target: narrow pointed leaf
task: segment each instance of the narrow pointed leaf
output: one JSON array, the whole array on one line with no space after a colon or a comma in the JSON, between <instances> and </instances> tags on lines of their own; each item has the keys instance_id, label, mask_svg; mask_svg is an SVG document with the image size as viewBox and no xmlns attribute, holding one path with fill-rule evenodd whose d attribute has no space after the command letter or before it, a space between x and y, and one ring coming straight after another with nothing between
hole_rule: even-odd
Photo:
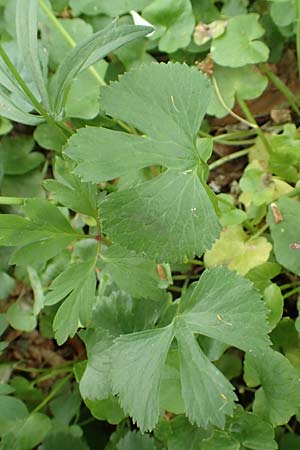
<instances>
[{"instance_id":1,"label":"narrow pointed leaf","mask_svg":"<svg viewBox=\"0 0 300 450\"><path fill-rule=\"evenodd\" d=\"M118 48L127 43L144 36L149 32L149 27L134 26L128 25L117 26L116 21L104 29L94 34L74 48L66 57L57 71L54 98L54 105L55 111L59 114L64 106L69 87L71 83L78 73L96 62Z\"/></svg>"},{"instance_id":2,"label":"narrow pointed leaf","mask_svg":"<svg viewBox=\"0 0 300 450\"><path fill-rule=\"evenodd\" d=\"M45 79L40 61L37 34L38 29L37 24L38 4L38 0L26 0L28 1L18 0L17 2L16 17L16 24L17 40L21 58L32 77L32 80L36 86L44 105L48 111L50 110L49 98L46 86Z\"/></svg>"}]
</instances>

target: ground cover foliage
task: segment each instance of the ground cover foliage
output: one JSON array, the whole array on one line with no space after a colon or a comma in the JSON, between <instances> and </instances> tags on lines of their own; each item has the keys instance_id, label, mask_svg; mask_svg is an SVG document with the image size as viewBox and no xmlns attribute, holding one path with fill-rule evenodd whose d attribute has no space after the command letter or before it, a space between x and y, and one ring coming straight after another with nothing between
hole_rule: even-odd
<instances>
[{"instance_id":1,"label":"ground cover foliage","mask_svg":"<svg viewBox=\"0 0 300 450\"><path fill-rule=\"evenodd\" d=\"M300 84L300 3L296 0L0 0L0 337L0 450L276 450L300 449L300 323L299 319L300 259Z\"/></svg>"}]
</instances>

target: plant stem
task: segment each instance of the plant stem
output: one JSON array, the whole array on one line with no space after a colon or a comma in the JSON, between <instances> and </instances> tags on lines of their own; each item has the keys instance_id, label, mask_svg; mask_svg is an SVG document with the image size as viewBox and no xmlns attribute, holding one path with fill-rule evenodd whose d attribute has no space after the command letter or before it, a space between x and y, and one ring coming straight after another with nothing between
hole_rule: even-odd
<instances>
[{"instance_id":1,"label":"plant stem","mask_svg":"<svg viewBox=\"0 0 300 450\"><path fill-rule=\"evenodd\" d=\"M59 368L55 370L53 368L52 371L48 373L46 373L37 378L31 382L31 386L35 386L35 385L47 380L53 378L58 375L70 372L73 372L73 367L68 367L64 368Z\"/></svg>"},{"instance_id":2,"label":"plant stem","mask_svg":"<svg viewBox=\"0 0 300 450\"><path fill-rule=\"evenodd\" d=\"M0 196L0 205L23 205L27 199L27 198L10 197L6 197Z\"/></svg>"},{"instance_id":3,"label":"plant stem","mask_svg":"<svg viewBox=\"0 0 300 450\"><path fill-rule=\"evenodd\" d=\"M62 127L60 124L56 123L52 116L51 116L43 106L34 95L25 82L5 51L2 45L0 43L0 55L6 65L15 79L18 83L21 88L33 105L37 112L39 112L41 116L43 116L46 121L53 126L59 127L60 130ZM66 137L64 133L64 137Z\"/></svg>"},{"instance_id":4,"label":"plant stem","mask_svg":"<svg viewBox=\"0 0 300 450\"><path fill-rule=\"evenodd\" d=\"M230 109L226 104L219 89L216 79L213 75L211 78L215 91L217 97L219 101L224 108L228 113L239 121L246 124L247 125L251 128L258 128L258 126L254 120L254 123L243 118Z\"/></svg>"},{"instance_id":5,"label":"plant stem","mask_svg":"<svg viewBox=\"0 0 300 450\"><path fill-rule=\"evenodd\" d=\"M41 7L49 19L56 28L61 34L66 41L70 46L72 48L76 47L76 43L71 36L65 29L50 9L49 9L44 0L39 0L40 7ZM107 85L103 79L98 73L95 69L94 67L88 67L90 72L101 86Z\"/></svg>"},{"instance_id":6,"label":"plant stem","mask_svg":"<svg viewBox=\"0 0 300 450\"><path fill-rule=\"evenodd\" d=\"M257 131L255 129L251 129L249 130L243 130L230 133L224 133L219 135L213 136L213 140L218 142L218 141L223 139L228 140L228 141L232 139L237 140L239 137L244 138L249 138L249 137L257 135Z\"/></svg>"},{"instance_id":7,"label":"plant stem","mask_svg":"<svg viewBox=\"0 0 300 450\"><path fill-rule=\"evenodd\" d=\"M240 146L251 145L255 143L255 139L241 140L226 140L221 139L219 140L215 140L214 142L228 146Z\"/></svg>"},{"instance_id":8,"label":"plant stem","mask_svg":"<svg viewBox=\"0 0 300 450\"><path fill-rule=\"evenodd\" d=\"M300 287L298 287L300 286L296 287L293 289L287 292L287 293L283 295L283 299L285 299L297 293L299 293L299 291Z\"/></svg>"},{"instance_id":9,"label":"plant stem","mask_svg":"<svg viewBox=\"0 0 300 450\"><path fill-rule=\"evenodd\" d=\"M180 293L182 292L182 288L175 286L170 285L168 288L168 290L170 290L174 292L178 292Z\"/></svg>"},{"instance_id":10,"label":"plant stem","mask_svg":"<svg viewBox=\"0 0 300 450\"><path fill-rule=\"evenodd\" d=\"M256 233L249 238L249 240L252 240L258 237L266 231L269 227L269 225L268 224L264 224Z\"/></svg>"},{"instance_id":11,"label":"plant stem","mask_svg":"<svg viewBox=\"0 0 300 450\"><path fill-rule=\"evenodd\" d=\"M269 143L266 138L264 133L258 125L255 119L247 105L245 101L239 96L237 96L237 100L240 107L250 123L255 124L256 126L257 131L258 135L266 149L268 153L269 154L270 154L272 149L271 148Z\"/></svg>"},{"instance_id":12,"label":"plant stem","mask_svg":"<svg viewBox=\"0 0 300 450\"><path fill-rule=\"evenodd\" d=\"M39 411L45 407L56 395L62 388L71 378L73 376L72 372L71 374L67 375L64 379L60 380L57 384L45 398L32 412L33 413L35 413Z\"/></svg>"},{"instance_id":13,"label":"plant stem","mask_svg":"<svg viewBox=\"0 0 300 450\"><path fill-rule=\"evenodd\" d=\"M299 286L300 285L300 281L295 281L297 282L293 282L281 285L280 288L282 290L283 290L291 288L295 286Z\"/></svg>"},{"instance_id":14,"label":"plant stem","mask_svg":"<svg viewBox=\"0 0 300 450\"><path fill-rule=\"evenodd\" d=\"M188 260L187 263L187 264L191 264L200 266L204 266L204 263L202 261L193 259L192 260Z\"/></svg>"},{"instance_id":15,"label":"plant stem","mask_svg":"<svg viewBox=\"0 0 300 450\"><path fill-rule=\"evenodd\" d=\"M183 274L181 275L174 275L173 274L172 279L176 281L189 279L198 279L199 277L199 275L191 275L187 274Z\"/></svg>"},{"instance_id":16,"label":"plant stem","mask_svg":"<svg viewBox=\"0 0 300 450\"><path fill-rule=\"evenodd\" d=\"M300 110L295 99L295 97L293 93L282 81L282 80L271 71L266 64L260 64L259 66L262 71L266 74L269 79L276 87L285 97L289 103L291 107L298 116L300 116ZM298 59L298 71L299 69L299 57Z\"/></svg>"},{"instance_id":17,"label":"plant stem","mask_svg":"<svg viewBox=\"0 0 300 450\"><path fill-rule=\"evenodd\" d=\"M248 155L249 151L249 149L244 149L239 151L238 151L225 156L215 161L209 165L209 170L213 170L222 165L226 163L241 157Z\"/></svg>"}]
</instances>

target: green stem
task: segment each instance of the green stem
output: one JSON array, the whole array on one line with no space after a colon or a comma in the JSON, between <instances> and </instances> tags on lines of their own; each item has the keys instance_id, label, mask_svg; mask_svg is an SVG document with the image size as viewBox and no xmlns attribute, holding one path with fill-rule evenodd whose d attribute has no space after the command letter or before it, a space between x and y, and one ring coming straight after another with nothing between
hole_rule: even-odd
<instances>
[{"instance_id":1,"label":"green stem","mask_svg":"<svg viewBox=\"0 0 300 450\"><path fill-rule=\"evenodd\" d=\"M199 277L199 275L191 275L187 274L183 274L181 275L173 275L172 278L173 280L177 281L189 279L198 279Z\"/></svg>"},{"instance_id":2,"label":"green stem","mask_svg":"<svg viewBox=\"0 0 300 450\"><path fill-rule=\"evenodd\" d=\"M296 282L287 283L282 285L280 285L280 289L283 290L285 290L291 288L295 286L299 286L300 282L300 281L296 281Z\"/></svg>"},{"instance_id":3,"label":"green stem","mask_svg":"<svg viewBox=\"0 0 300 450\"><path fill-rule=\"evenodd\" d=\"M244 123L251 128L258 128L258 126L255 121L250 121L243 118L230 109L223 99L222 95L218 86L216 78L213 76L211 77L216 96L223 107L231 116L235 118L239 121L243 123Z\"/></svg>"},{"instance_id":4,"label":"green stem","mask_svg":"<svg viewBox=\"0 0 300 450\"><path fill-rule=\"evenodd\" d=\"M293 289L287 292L287 293L283 295L283 299L285 299L297 293L299 293L299 288L300 290L299 286L297 287L296 287Z\"/></svg>"},{"instance_id":5,"label":"green stem","mask_svg":"<svg viewBox=\"0 0 300 450\"><path fill-rule=\"evenodd\" d=\"M228 162L244 156L248 155L249 151L249 149L244 149L239 151L238 151L225 156L215 161L209 165L209 170L213 170L222 165Z\"/></svg>"},{"instance_id":6,"label":"green stem","mask_svg":"<svg viewBox=\"0 0 300 450\"><path fill-rule=\"evenodd\" d=\"M268 228L269 227L268 224L264 224L256 233L249 238L249 241L255 239L265 232Z\"/></svg>"},{"instance_id":7,"label":"green stem","mask_svg":"<svg viewBox=\"0 0 300 450\"><path fill-rule=\"evenodd\" d=\"M240 146L251 145L255 143L255 139L241 140L225 140L226 139L218 140L213 141L227 146Z\"/></svg>"},{"instance_id":8,"label":"green stem","mask_svg":"<svg viewBox=\"0 0 300 450\"><path fill-rule=\"evenodd\" d=\"M300 79L300 0L296 0L296 5L297 19L296 38L296 44L297 60L298 76Z\"/></svg>"},{"instance_id":9,"label":"green stem","mask_svg":"<svg viewBox=\"0 0 300 450\"><path fill-rule=\"evenodd\" d=\"M91 417L87 419L82 421L82 422L77 423L78 426L83 427L97 420L95 417Z\"/></svg>"},{"instance_id":10,"label":"green stem","mask_svg":"<svg viewBox=\"0 0 300 450\"><path fill-rule=\"evenodd\" d=\"M46 121L53 126L60 128L60 125L56 123L52 116L51 116L30 90L14 65L5 51L2 45L0 43L0 55L6 65L17 82L36 110L42 116L43 116ZM64 137L66 137L64 133Z\"/></svg>"},{"instance_id":11,"label":"green stem","mask_svg":"<svg viewBox=\"0 0 300 450\"><path fill-rule=\"evenodd\" d=\"M231 140L232 139L236 140L241 137L242 138L248 138L252 136L256 136L257 135L257 131L255 129L251 129L249 130L245 130L229 133L225 133L218 135L214 136L213 139L214 141L218 141L223 139L227 140Z\"/></svg>"},{"instance_id":12,"label":"green stem","mask_svg":"<svg viewBox=\"0 0 300 450\"><path fill-rule=\"evenodd\" d=\"M285 97L289 103L291 107L298 116L300 116L300 110L295 99L295 97L293 93L282 81L282 80L271 71L266 64L260 64L259 66L262 71L266 74L269 79L274 85ZM298 62L299 64L299 60L298 58Z\"/></svg>"},{"instance_id":13,"label":"green stem","mask_svg":"<svg viewBox=\"0 0 300 450\"><path fill-rule=\"evenodd\" d=\"M178 292L180 293L182 292L182 288L175 286L170 285L168 288L168 290L170 290L174 292Z\"/></svg>"},{"instance_id":14,"label":"green stem","mask_svg":"<svg viewBox=\"0 0 300 450\"><path fill-rule=\"evenodd\" d=\"M33 413L35 413L39 411L45 407L56 395L69 380L70 380L73 375L74 374L68 374L64 379L60 380L57 384L52 390L45 398L32 412Z\"/></svg>"},{"instance_id":15,"label":"green stem","mask_svg":"<svg viewBox=\"0 0 300 450\"><path fill-rule=\"evenodd\" d=\"M250 123L254 124L257 131L258 135L266 149L268 153L269 154L270 154L272 150L269 143L266 138L265 134L264 133L261 129L256 122L256 121L245 101L239 96L237 96L237 100L240 107Z\"/></svg>"},{"instance_id":16,"label":"green stem","mask_svg":"<svg viewBox=\"0 0 300 450\"><path fill-rule=\"evenodd\" d=\"M46 373L37 378L31 382L31 386L34 386L40 383L49 379L53 378L58 375L70 372L73 372L73 367L65 367L67 368L63 368L55 370L52 369L52 371L48 373Z\"/></svg>"},{"instance_id":17,"label":"green stem","mask_svg":"<svg viewBox=\"0 0 300 450\"><path fill-rule=\"evenodd\" d=\"M188 260L187 263L188 264L196 265L200 266L204 266L204 263L202 261L194 259L190 260Z\"/></svg>"},{"instance_id":18,"label":"green stem","mask_svg":"<svg viewBox=\"0 0 300 450\"><path fill-rule=\"evenodd\" d=\"M0 205L23 205L27 199L27 198L10 197L6 197L0 196Z\"/></svg>"}]
</instances>

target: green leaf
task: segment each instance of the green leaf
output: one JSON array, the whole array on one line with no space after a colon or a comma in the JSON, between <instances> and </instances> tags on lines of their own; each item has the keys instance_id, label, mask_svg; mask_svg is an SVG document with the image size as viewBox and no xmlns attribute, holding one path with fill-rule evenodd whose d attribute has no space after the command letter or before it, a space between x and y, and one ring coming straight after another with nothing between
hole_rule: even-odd
<instances>
[{"instance_id":1,"label":"green leaf","mask_svg":"<svg viewBox=\"0 0 300 450\"><path fill-rule=\"evenodd\" d=\"M284 301L281 291L280 287L275 283L271 283L268 287L265 288L263 295L264 301L266 305L269 310L268 320L270 324L270 330L274 329L281 318L283 313Z\"/></svg>"},{"instance_id":2,"label":"green leaf","mask_svg":"<svg viewBox=\"0 0 300 450\"><path fill-rule=\"evenodd\" d=\"M123 420L125 416L123 411L119 404L117 397L110 397L103 400L93 400L85 399L85 403L94 417L99 420L104 420L114 425L119 424ZM96 382L98 383L98 379Z\"/></svg>"},{"instance_id":3,"label":"green leaf","mask_svg":"<svg viewBox=\"0 0 300 450\"><path fill-rule=\"evenodd\" d=\"M6 300L13 291L15 288L16 284L15 279L5 272L1 271L0 272L0 300Z\"/></svg>"},{"instance_id":4,"label":"green leaf","mask_svg":"<svg viewBox=\"0 0 300 450\"><path fill-rule=\"evenodd\" d=\"M18 445L20 446L20 450L30 450L38 445L45 437L52 427L50 418L44 414L38 413L31 413L22 424L19 424L18 430L14 431L17 438Z\"/></svg>"},{"instance_id":5,"label":"green leaf","mask_svg":"<svg viewBox=\"0 0 300 450\"><path fill-rule=\"evenodd\" d=\"M50 409L52 414L55 421L65 425L69 425L75 417L76 417L80 414L80 410L82 399L78 390L77 385L75 385L73 390L68 390L67 392L60 395L56 397L51 401L50 405Z\"/></svg>"},{"instance_id":6,"label":"green leaf","mask_svg":"<svg viewBox=\"0 0 300 450\"><path fill-rule=\"evenodd\" d=\"M35 139L39 146L45 149L50 150L54 150L60 154L62 147L65 143L65 139L63 135L57 127L49 124L45 123L38 126L35 130L33 134L34 139Z\"/></svg>"},{"instance_id":7,"label":"green leaf","mask_svg":"<svg viewBox=\"0 0 300 450\"><path fill-rule=\"evenodd\" d=\"M163 371L160 386L160 407L162 410L171 412L177 414L181 414L185 412L185 409L181 391L180 368L180 362L179 357L178 350L174 348L175 349L170 349L167 358Z\"/></svg>"},{"instance_id":8,"label":"green leaf","mask_svg":"<svg viewBox=\"0 0 300 450\"><path fill-rule=\"evenodd\" d=\"M32 152L34 145L34 140L29 136L17 136L13 137L7 136L2 139L0 145L0 161L3 167L3 170L6 175L21 175L30 171L43 163L45 158L42 153Z\"/></svg>"},{"instance_id":9,"label":"green leaf","mask_svg":"<svg viewBox=\"0 0 300 450\"><path fill-rule=\"evenodd\" d=\"M8 322L14 329L23 331L28 332L32 331L36 328L37 322L36 318L31 308L27 305L19 300L11 304L6 314L6 318Z\"/></svg>"},{"instance_id":10,"label":"green leaf","mask_svg":"<svg viewBox=\"0 0 300 450\"><path fill-rule=\"evenodd\" d=\"M48 434L43 443L39 448L39 450L75 450L73 449L80 450L89 450L88 446L79 436L74 436L70 433L61 431L62 432L53 432Z\"/></svg>"},{"instance_id":11,"label":"green leaf","mask_svg":"<svg viewBox=\"0 0 300 450\"><path fill-rule=\"evenodd\" d=\"M130 413L143 431L152 429L157 422L159 411L159 392L168 350L175 334L179 345L181 361L180 369L183 399L185 403L186 412L190 419L199 425L207 426L208 422L221 426L225 423L224 415L233 412L235 396L232 392L233 388L228 381L209 361L196 342L193 333L200 333L244 350L250 350L258 348L265 349L268 344L267 332L266 311L262 301L251 283L223 267L206 272L181 301L182 305L178 314L168 326L140 332L122 335L114 341L113 348L112 373L113 392L119 395L120 401L124 410ZM203 383L204 389L198 389L199 383ZM205 396L206 391L210 393L209 401ZM215 392L212 400L210 395Z\"/></svg>"},{"instance_id":12,"label":"green leaf","mask_svg":"<svg viewBox=\"0 0 300 450\"><path fill-rule=\"evenodd\" d=\"M293 0L280 0L282 1L273 0L271 5L270 12L272 18L275 24L279 27L287 27L297 21L297 15L296 2Z\"/></svg>"},{"instance_id":13,"label":"green leaf","mask_svg":"<svg viewBox=\"0 0 300 450\"><path fill-rule=\"evenodd\" d=\"M190 169L200 162L199 152L195 144L196 138L208 104L210 92L210 86L206 76L184 65L170 63L166 65L151 64L132 70L124 75L120 81L102 89L101 104L108 114L132 124L147 136L136 136L102 128L82 128L70 140L64 151L68 156L76 160L79 164L75 171L83 180L96 182L109 180L125 174L131 169L138 169L156 164L183 170ZM160 127L163 122L165 127Z\"/></svg>"},{"instance_id":14,"label":"green leaf","mask_svg":"<svg viewBox=\"0 0 300 450\"><path fill-rule=\"evenodd\" d=\"M227 433L222 431L221 431L216 430L213 434L209 439L203 442L201 449L206 450L240 450L240 446L239 442Z\"/></svg>"},{"instance_id":15,"label":"green leaf","mask_svg":"<svg viewBox=\"0 0 300 450\"><path fill-rule=\"evenodd\" d=\"M30 0L26 2L22 0L17 0L16 13L16 22L17 40L21 58L25 65L27 70L31 75L32 80L36 86L43 104L48 111L50 110L50 103L46 85L47 75L43 70L40 60L40 54L43 50L39 48L37 36L38 26L37 27L38 0Z\"/></svg>"},{"instance_id":16,"label":"green leaf","mask_svg":"<svg viewBox=\"0 0 300 450\"><path fill-rule=\"evenodd\" d=\"M112 277L113 281L117 284L120 289L124 290L133 296L139 298L139 297L160 300L164 299L166 295L164 288L168 287L168 282L161 279L158 272L155 260L149 260L142 256L136 254L116 245L113 245L100 255L105 263L105 269L109 272Z\"/></svg>"},{"instance_id":17,"label":"green leaf","mask_svg":"<svg viewBox=\"0 0 300 450\"><path fill-rule=\"evenodd\" d=\"M159 413L159 385L162 371L173 336L173 326L168 326L160 329L149 330L122 336L115 340L113 348L113 364L112 381L114 393L119 395L121 405L125 412L129 412L133 419L143 431L152 429L157 421ZM149 349L151 349L151 359L149 359Z\"/></svg>"},{"instance_id":18,"label":"green leaf","mask_svg":"<svg viewBox=\"0 0 300 450\"><path fill-rule=\"evenodd\" d=\"M11 100L9 96L5 91L1 85L0 87L0 115L4 117L13 121L28 125L34 126L44 122L45 119L37 115L31 114L22 110L20 107L15 104L13 100Z\"/></svg>"},{"instance_id":19,"label":"green leaf","mask_svg":"<svg viewBox=\"0 0 300 450\"><path fill-rule=\"evenodd\" d=\"M195 423L199 426L206 428L210 422L222 428L225 426L225 415L231 415L234 407L234 402L237 398L233 391L233 387L220 371L209 361L200 348L195 339L189 327L186 323L186 318L183 322L179 319L176 323L175 334L178 344L181 363L181 376L182 392L187 415L191 423Z\"/></svg>"},{"instance_id":20,"label":"green leaf","mask_svg":"<svg viewBox=\"0 0 300 450\"><path fill-rule=\"evenodd\" d=\"M100 329L94 331L90 330L83 334L82 337L86 346L88 357L87 367L80 381L80 393L84 399L95 400L102 400L107 398L111 392L111 379L110 375L111 363L111 349L113 342L113 337L108 332Z\"/></svg>"},{"instance_id":21,"label":"green leaf","mask_svg":"<svg viewBox=\"0 0 300 450\"><path fill-rule=\"evenodd\" d=\"M56 158L55 171L55 176L56 180L47 180L43 183L46 189L51 192L51 196L56 202L68 207L68 208L78 212L98 219L97 192L97 188L94 184L81 182L79 178L71 173L70 172L70 165L66 162L59 158Z\"/></svg>"},{"instance_id":22,"label":"green leaf","mask_svg":"<svg viewBox=\"0 0 300 450\"><path fill-rule=\"evenodd\" d=\"M158 49L163 52L172 53L181 48L187 47L190 42L192 32L194 28L195 21L191 5L190 0L155 0L143 10L143 17L153 25L155 29L153 39L159 39Z\"/></svg>"},{"instance_id":23,"label":"green leaf","mask_svg":"<svg viewBox=\"0 0 300 450\"><path fill-rule=\"evenodd\" d=\"M266 320L266 309L258 293L251 283L246 279L223 267L219 267L214 269L206 270L201 277L200 281L192 285L193 289L192 294L183 299L182 316L189 327L194 333L200 333L241 349L241 350L248 351L267 346L269 341L267 337L268 326Z\"/></svg>"},{"instance_id":24,"label":"green leaf","mask_svg":"<svg viewBox=\"0 0 300 450\"><path fill-rule=\"evenodd\" d=\"M47 16L45 16L45 20L41 22L41 33L43 44L47 48L49 56L49 67L54 71L57 69L71 49L69 42L66 41L64 37L55 25L50 22ZM88 38L93 34L93 29L91 25L85 21L79 18L65 19L58 19L59 23L77 44Z\"/></svg>"},{"instance_id":25,"label":"green leaf","mask_svg":"<svg viewBox=\"0 0 300 450\"><path fill-rule=\"evenodd\" d=\"M133 26L129 25L117 26L116 21L112 24L83 41L72 50L68 54L59 67L56 75L54 95L54 108L57 114L60 114L65 103L70 85L78 73L104 57L109 53L127 43L144 36L149 32L149 27Z\"/></svg>"},{"instance_id":26,"label":"green leaf","mask_svg":"<svg viewBox=\"0 0 300 450\"><path fill-rule=\"evenodd\" d=\"M254 64L268 60L269 49L265 44L258 40L264 33L262 26L258 22L259 18L258 14L246 14L229 18L226 32L221 36L213 40L211 48L211 55L213 60L219 65L229 67L241 67L250 64Z\"/></svg>"},{"instance_id":27,"label":"green leaf","mask_svg":"<svg viewBox=\"0 0 300 450\"><path fill-rule=\"evenodd\" d=\"M298 275L300 272L300 250L298 246L300 243L300 231L299 227L300 215L300 205L298 201L286 197L282 197L277 202L270 206L267 218L267 222L271 231L271 235L274 245L274 251L278 262L284 266L285 268ZM278 212L279 211L280 215L278 218Z\"/></svg>"},{"instance_id":28,"label":"green leaf","mask_svg":"<svg viewBox=\"0 0 300 450\"><path fill-rule=\"evenodd\" d=\"M244 411L241 407L237 407L234 414L234 417L229 419L225 431L215 430L210 437L202 442L203 450L241 450L245 448L256 450L276 450L277 444L274 439L274 432L273 428L269 423L265 422L259 417L254 414Z\"/></svg>"},{"instance_id":29,"label":"green leaf","mask_svg":"<svg viewBox=\"0 0 300 450\"><path fill-rule=\"evenodd\" d=\"M38 198L45 198L45 192L41 187L44 176L41 168L39 168L22 175L4 175L1 186L1 194L5 196L17 197Z\"/></svg>"},{"instance_id":30,"label":"green leaf","mask_svg":"<svg viewBox=\"0 0 300 450\"><path fill-rule=\"evenodd\" d=\"M284 434L281 440L280 439L279 450L298 450L300 445L300 436L295 434Z\"/></svg>"},{"instance_id":31,"label":"green leaf","mask_svg":"<svg viewBox=\"0 0 300 450\"><path fill-rule=\"evenodd\" d=\"M100 205L103 228L107 235L120 245L140 253L145 252L148 257L156 258L161 262L182 260L186 258L192 259L195 254L202 255L203 251L211 246L218 234L220 228L213 207L205 189L194 172L188 173L177 173L173 171L168 171L137 187L110 195Z\"/></svg>"},{"instance_id":32,"label":"green leaf","mask_svg":"<svg viewBox=\"0 0 300 450\"><path fill-rule=\"evenodd\" d=\"M196 144L197 134L208 103L209 84L204 75L183 65L175 64L162 65L152 64L127 73L118 83L103 89L102 104L107 113L132 124L147 136L134 136L117 131L95 128L82 129L71 139L65 150L67 156L74 159L79 163L74 172L85 181L105 181L125 174L130 170L139 169L155 164L166 166L178 171L170 170L155 178L136 187L109 196L102 204L101 216L105 233L123 247L139 252L144 252L151 257L157 257L161 260L178 260L201 253L212 244L219 232L219 225L210 199L211 193L192 170L198 166L200 171L205 166L201 153L202 146L206 145L200 139L200 149ZM145 116L145 111L156 111L150 115ZM126 219L125 227L120 217ZM184 205L179 212L180 204ZM128 214L132 220L127 220Z\"/></svg>"},{"instance_id":33,"label":"green leaf","mask_svg":"<svg viewBox=\"0 0 300 450\"><path fill-rule=\"evenodd\" d=\"M80 285L73 289L58 310L54 319L53 326L55 337L59 345L61 345L66 341L68 337L74 337L80 323L83 326L87 326L92 317L92 308L95 301L96 279L94 271L91 271L88 276L84 281L80 280L81 281ZM66 323L66 317L68 318Z\"/></svg>"},{"instance_id":34,"label":"green leaf","mask_svg":"<svg viewBox=\"0 0 300 450\"><path fill-rule=\"evenodd\" d=\"M251 100L260 96L267 87L268 81L266 77L261 74L255 66L247 66L239 68L222 67L222 66L215 65L214 70L214 75L223 100L230 109L234 108L236 96L245 100ZM218 117L223 117L229 113L220 102L214 90L213 95L208 108L208 114Z\"/></svg>"},{"instance_id":35,"label":"green leaf","mask_svg":"<svg viewBox=\"0 0 300 450\"><path fill-rule=\"evenodd\" d=\"M168 450L181 450L186 447L187 441L189 444L189 450L202 450L202 442L203 438L207 437L208 433L204 429L197 426L193 425L183 416L178 415L171 422L171 431L170 435L168 439Z\"/></svg>"},{"instance_id":36,"label":"green leaf","mask_svg":"<svg viewBox=\"0 0 300 450\"><path fill-rule=\"evenodd\" d=\"M76 117L88 120L95 118L99 113L100 106L99 103L99 83L89 71L83 71L82 73L78 74L71 87L68 96L65 107L65 113L67 117ZM106 61L100 61L94 67L103 79L108 65Z\"/></svg>"},{"instance_id":37,"label":"green leaf","mask_svg":"<svg viewBox=\"0 0 300 450\"><path fill-rule=\"evenodd\" d=\"M147 435L143 435L140 433L136 431L132 431L132 432L129 431L118 443L116 447L117 449L118 450L156 450L156 446L155 445L154 440L151 436Z\"/></svg>"},{"instance_id":38,"label":"green leaf","mask_svg":"<svg viewBox=\"0 0 300 450\"><path fill-rule=\"evenodd\" d=\"M275 426L281 425L287 423L292 415L296 413L300 404L300 380L297 371L283 355L271 349L266 349L260 353L254 352L246 354L244 378L248 386L252 387L261 386L256 392L252 411L271 423Z\"/></svg>"},{"instance_id":39,"label":"green leaf","mask_svg":"<svg viewBox=\"0 0 300 450\"><path fill-rule=\"evenodd\" d=\"M80 288L83 282L89 275L94 266L93 261L89 261L76 264L69 265L66 270L59 274L50 285L49 290L45 298L44 305L53 305L57 303L67 296L75 289Z\"/></svg>"},{"instance_id":40,"label":"green leaf","mask_svg":"<svg viewBox=\"0 0 300 450\"><path fill-rule=\"evenodd\" d=\"M264 290L271 284L271 279L275 277L280 274L281 270L281 266L277 263L271 262L267 262L257 266L253 268L247 273L247 277L254 285L257 290L263 294Z\"/></svg>"},{"instance_id":41,"label":"green leaf","mask_svg":"<svg viewBox=\"0 0 300 450\"><path fill-rule=\"evenodd\" d=\"M15 246L23 246L12 255L10 262L13 264L25 264L30 265L36 263L37 254L40 263L53 257L75 240L82 238L82 234L72 228L68 221L57 207L45 200L31 199L33 200L27 200L23 210L27 217L27 219L16 215L10 214L0 216L0 245Z\"/></svg>"},{"instance_id":42,"label":"green leaf","mask_svg":"<svg viewBox=\"0 0 300 450\"><path fill-rule=\"evenodd\" d=\"M294 124L285 124L283 133L271 137L271 151L269 159L269 167L271 172L289 182L296 182L300 177L300 168L299 170L300 160L299 150L300 144L300 135Z\"/></svg>"},{"instance_id":43,"label":"green leaf","mask_svg":"<svg viewBox=\"0 0 300 450\"><path fill-rule=\"evenodd\" d=\"M135 10L140 11L152 1L150 0L116 0L108 3L107 0L70 0L70 5L75 15L79 15L82 13L89 15L93 15L104 14L113 17L123 14L131 10Z\"/></svg>"},{"instance_id":44,"label":"green leaf","mask_svg":"<svg viewBox=\"0 0 300 450\"><path fill-rule=\"evenodd\" d=\"M16 423L17 421L25 419L28 415L28 411L27 408L23 402L17 398L4 395L0 395L0 436L10 431L15 429Z\"/></svg>"},{"instance_id":45,"label":"green leaf","mask_svg":"<svg viewBox=\"0 0 300 450\"><path fill-rule=\"evenodd\" d=\"M216 241L211 250L206 251L204 260L206 267L210 268L220 265L225 265L242 275L246 275L248 271L257 266L264 263L268 260L270 253L272 249L272 245L264 237L260 237L252 239L245 233L241 225L235 225L224 228L221 233L220 238Z\"/></svg>"}]
</instances>

